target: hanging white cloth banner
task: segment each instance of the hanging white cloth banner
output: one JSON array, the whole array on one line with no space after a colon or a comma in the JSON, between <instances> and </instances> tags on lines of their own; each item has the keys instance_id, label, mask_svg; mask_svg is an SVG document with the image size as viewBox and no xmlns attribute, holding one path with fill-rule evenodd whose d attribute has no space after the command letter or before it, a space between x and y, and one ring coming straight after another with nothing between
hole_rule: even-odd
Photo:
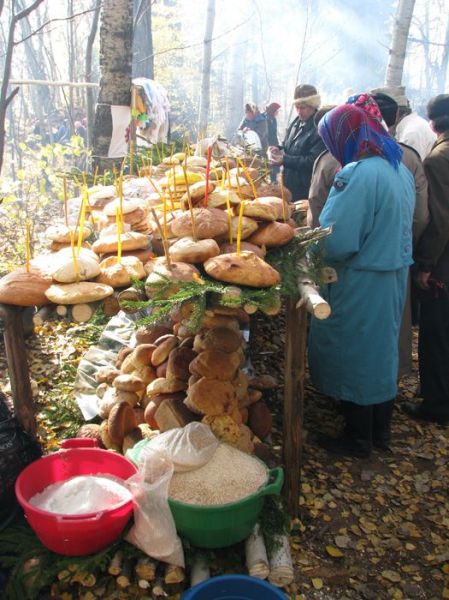
<instances>
[{"instance_id":1,"label":"hanging white cloth banner","mask_svg":"<svg viewBox=\"0 0 449 600\"><path fill-rule=\"evenodd\" d=\"M112 134L108 152L108 158L122 158L128 153L128 145L126 139L126 128L130 125L131 117L131 110L129 106L117 105L111 105L112 127Z\"/></svg>"}]
</instances>

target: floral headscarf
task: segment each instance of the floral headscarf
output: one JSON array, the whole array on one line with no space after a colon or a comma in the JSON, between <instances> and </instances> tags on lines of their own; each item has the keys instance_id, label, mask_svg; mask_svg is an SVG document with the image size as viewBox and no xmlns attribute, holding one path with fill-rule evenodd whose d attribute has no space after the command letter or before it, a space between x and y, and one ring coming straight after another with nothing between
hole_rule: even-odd
<instances>
[{"instance_id":1,"label":"floral headscarf","mask_svg":"<svg viewBox=\"0 0 449 600\"><path fill-rule=\"evenodd\" d=\"M376 155L385 158L396 170L401 162L402 154L402 149L384 128L378 120L359 107L352 104L346 104L337 107L326 113L319 123L318 130L326 146L333 156L344 166L361 158L366 155Z\"/></svg>"},{"instance_id":2,"label":"floral headscarf","mask_svg":"<svg viewBox=\"0 0 449 600\"><path fill-rule=\"evenodd\" d=\"M382 122L382 115L379 108L377 103L373 96L367 93L359 93L361 94L356 94L349 97L346 103L349 104L353 104L358 107L363 109L366 113L371 115L375 119L380 122Z\"/></svg>"}]
</instances>

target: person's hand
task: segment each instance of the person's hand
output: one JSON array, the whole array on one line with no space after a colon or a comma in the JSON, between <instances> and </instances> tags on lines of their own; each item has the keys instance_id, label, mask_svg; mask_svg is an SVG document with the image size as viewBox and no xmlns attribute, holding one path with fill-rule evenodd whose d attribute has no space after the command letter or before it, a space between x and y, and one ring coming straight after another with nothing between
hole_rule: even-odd
<instances>
[{"instance_id":1,"label":"person's hand","mask_svg":"<svg viewBox=\"0 0 449 600\"><path fill-rule=\"evenodd\" d=\"M424 290L428 290L430 288L429 283L429 279L431 274L432 273L428 272L419 271L417 276L417 280L416 282L418 286L419 287Z\"/></svg>"},{"instance_id":2,"label":"person's hand","mask_svg":"<svg viewBox=\"0 0 449 600\"><path fill-rule=\"evenodd\" d=\"M268 159L270 165L274 166L278 166L282 165L284 156L284 152L277 147L275 146L270 146L268 149L267 155Z\"/></svg>"}]
</instances>

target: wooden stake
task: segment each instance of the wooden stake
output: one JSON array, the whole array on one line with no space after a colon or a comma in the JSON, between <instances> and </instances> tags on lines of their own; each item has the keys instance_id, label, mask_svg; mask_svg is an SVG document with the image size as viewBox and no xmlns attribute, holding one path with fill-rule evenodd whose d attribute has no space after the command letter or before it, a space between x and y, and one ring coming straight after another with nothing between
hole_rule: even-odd
<instances>
[{"instance_id":1,"label":"wooden stake","mask_svg":"<svg viewBox=\"0 0 449 600\"><path fill-rule=\"evenodd\" d=\"M163 244L164 252L167 263L169 269L171 269L171 263L168 246L168 242L164 236L164 232L160 224L157 214L154 209L151 209L152 214L158 228Z\"/></svg>"},{"instance_id":2,"label":"wooden stake","mask_svg":"<svg viewBox=\"0 0 449 600\"><path fill-rule=\"evenodd\" d=\"M188 189L186 189L188 204L191 217L192 227L192 236L195 242L197 241L196 230L196 228L194 216L192 203L188 181L186 168L183 164L182 166L186 188Z\"/></svg>"},{"instance_id":3,"label":"wooden stake","mask_svg":"<svg viewBox=\"0 0 449 600\"><path fill-rule=\"evenodd\" d=\"M206 176L206 187L204 201L204 205L207 209L208 203L209 189L210 167L211 159L212 147L208 145L207 154Z\"/></svg>"}]
</instances>

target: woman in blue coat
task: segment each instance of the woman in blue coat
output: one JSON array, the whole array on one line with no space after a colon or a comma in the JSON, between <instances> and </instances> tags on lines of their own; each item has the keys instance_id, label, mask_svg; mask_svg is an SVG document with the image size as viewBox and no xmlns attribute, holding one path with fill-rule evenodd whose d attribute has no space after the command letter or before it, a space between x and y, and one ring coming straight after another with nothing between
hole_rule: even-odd
<instances>
[{"instance_id":1,"label":"woman in blue coat","mask_svg":"<svg viewBox=\"0 0 449 600\"><path fill-rule=\"evenodd\" d=\"M400 163L402 150L381 124L359 107L352 105L343 105L328 112L320 123L319 132L328 149L343 167L338 173L320 218L321 227L333 226L332 233L325 241L325 261L336 269L339 280L322 288L322 294L333 310L329 319L322 321L312 318L309 343L309 365L313 384L320 391L341 401L347 425L341 438L322 440L322 444L330 451L343 455L368 457L373 445L385 449L389 443L391 418L397 387L398 357L398 336L405 294L408 268L412 262L412 222L415 199L415 189L412 174Z\"/></svg>"}]
</instances>

